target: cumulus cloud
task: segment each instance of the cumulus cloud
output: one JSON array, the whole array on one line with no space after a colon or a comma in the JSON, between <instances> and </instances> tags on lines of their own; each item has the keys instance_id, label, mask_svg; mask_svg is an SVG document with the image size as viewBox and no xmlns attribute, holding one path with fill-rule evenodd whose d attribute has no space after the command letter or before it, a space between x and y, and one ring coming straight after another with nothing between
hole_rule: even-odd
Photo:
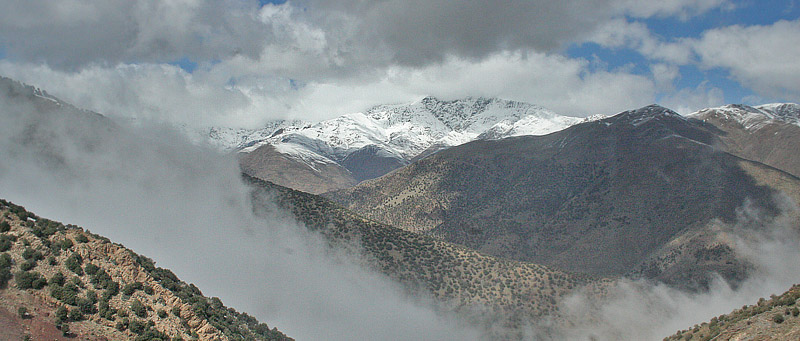
<instances>
[{"instance_id":1,"label":"cumulus cloud","mask_svg":"<svg viewBox=\"0 0 800 341\"><path fill-rule=\"evenodd\" d=\"M779 21L771 25L763 26L732 26L709 30L698 39L687 42L699 56L701 65L708 68L722 68L728 70L732 76L742 84L755 90L760 94L767 97L785 98L800 102L800 83L796 82L800 75L800 65L795 57L800 54L800 20L793 21Z\"/></svg>"}]
</instances>

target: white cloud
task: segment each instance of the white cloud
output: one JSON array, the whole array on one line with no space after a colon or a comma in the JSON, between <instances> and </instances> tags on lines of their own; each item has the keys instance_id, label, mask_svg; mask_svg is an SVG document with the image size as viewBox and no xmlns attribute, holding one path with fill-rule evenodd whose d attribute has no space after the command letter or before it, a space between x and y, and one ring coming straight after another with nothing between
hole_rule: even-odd
<instances>
[{"instance_id":1,"label":"white cloud","mask_svg":"<svg viewBox=\"0 0 800 341\"><path fill-rule=\"evenodd\" d=\"M704 32L701 38L687 42L699 56L701 65L707 68L722 68L728 70L732 76L744 86L751 88L762 96L800 101L800 64L797 57L800 53L800 20L794 21L779 21L769 26L736 26L714 29Z\"/></svg>"},{"instance_id":2,"label":"white cloud","mask_svg":"<svg viewBox=\"0 0 800 341\"><path fill-rule=\"evenodd\" d=\"M683 88L676 92L671 92L660 99L661 105L669 108L683 115L686 115L701 109L720 106L725 104L723 91L716 87L710 86L706 81L693 88Z\"/></svg>"}]
</instances>

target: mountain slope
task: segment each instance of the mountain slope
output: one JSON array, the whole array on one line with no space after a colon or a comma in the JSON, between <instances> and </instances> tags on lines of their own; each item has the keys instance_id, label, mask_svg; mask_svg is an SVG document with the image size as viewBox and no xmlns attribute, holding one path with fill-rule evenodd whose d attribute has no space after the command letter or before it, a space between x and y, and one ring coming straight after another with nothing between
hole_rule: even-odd
<instances>
[{"instance_id":1,"label":"mountain slope","mask_svg":"<svg viewBox=\"0 0 800 341\"><path fill-rule=\"evenodd\" d=\"M718 129L700 121L687 119L663 107L649 106L599 121L580 124L549 135L514 137L496 141L476 141L445 150L381 178L363 183L351 189L330 193L329 197L366 216L410 231L423 232L493 255L554 266L571 271L611 276L634 272L681 285L702 285L707 279L700 273L706 267L720 272L729 279L741 278L747 266L734 256L732 238L718 234L736 221L738 211L747 201L767 216L780 214L780 203L773 198L778 192L776 179L781 179L784 189L797 200L800 180L786 173L727 154L712 147L719 142Z\"/></svg>"},{"instance_id":2,"label":"mountain slope","mask_svg":"<svg viewBox=\"0 0 800 341\"><path fill-rule=\"evenodd\" d=\"M0 199L0 337L21 339L26 335L35 339L48 339L66 336L87 340L130 339L177 339L236 340L247 339L270 340L289 340L286 336L275 328L271 329L248 315L224 306L218 298L207 298L194 286L181 281L169 270L156 267L152 261L104 238L84 231L79 227L66 225L37 216L14 204Z\"/></svg>"},{"instance_id":3,"label":"mountain slope","mask_svg":"<svg viewBox=\"0 0 800 341\"><path fill-rule=\"evenodd\" d=\"M426 236L409 232L362 218L322 197L290 189L244 175L254 188L253 195L257 213L269 216L274 208L272 202L277 201L279 207L290 211L300 221L313 230L321 233L338 248L350 249L362 255L367 261L368 265L398 281L414 293L435 298L439 302L461 311L469 311L473 309L490 309L491 313L499 317L508 316L515 321L527 321L554 313L557 308L557 301L579 286L596 282L590 277L572 274L535 264L507 260L483 255L474 251Z\"/></svg>"},{"instance_id":4,"label":"mountain slope","mask_svg":"<svg viewBox=\"0 0 800 341\"><path fill-rule=\"evenodd\" d=\"M242 153L243 168L249 169L248 174L298 189L281 175L254 162L246 154L255 152L266 153L262 146L273 146L269 151L275 150L317 172L319 181L307 184L304 190L319 194L330 188L351 188L351 179L343 179L341 170L320 165L338 165L347 170L354 181L358 182L378 177L407 164L422 155L477 139L497 139L510 136L546 134L580 122L585 119L558 115L543 108L529 104L496 99L472 98L450 101L442 101L428 96L420 101L410 104L377 106L364 113L349 114L314 124L275 125L248 133L234 134L238 137L225 140L246 142L246 146L240 143L233 147ZM293 171L302 167L292 166Z\"/></svg>"},{"instance_id":5,"label":"mountain slope","mask_svg":"<svg viewBox=\"0 0 800 341\"><path fill-rule=\"evenodd\" d=\"M796 285L782 295L774 295L768 300L761 299L757 304L743 307L728 314L724 314L714 318L710 321L701 323L689 329L681 331L663 340L797 340L800 336L800 301L800 285Z\"/></svg>"},{"instance_id":6,"label":"mountain slope","mask_svg":"<svg viewBox=\"0 0 800 341\"><path fill-rule=\"evenodd\" d=\"M701 110L688 116L712 124L725 133L719 135L722 148L728 152L746 159L757 161L790 173L796 176L800 176L800 158L796 152L800 147L800 105L789 103L782 104L771 104L754 107L742 105L730 105L722 107Z\"/></svg>"}]
</instances>

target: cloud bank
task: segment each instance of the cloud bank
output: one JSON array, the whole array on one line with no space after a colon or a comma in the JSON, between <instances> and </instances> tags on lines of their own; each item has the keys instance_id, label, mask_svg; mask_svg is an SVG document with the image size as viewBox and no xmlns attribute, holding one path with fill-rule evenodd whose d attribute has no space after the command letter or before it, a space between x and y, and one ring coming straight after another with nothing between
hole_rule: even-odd
<instances>
[{"instance_id":1,"label":"cloud bank","mask_svg":"<svg viewBox=\"0 0 800 341\"><path fill-rule=\"evenodd\" d=\"M736 55L776 50L773 41L798 39L796 22L777 23L772 26L722 27L695 38L665 39L653 35L643 21L650 18L690 20L706 13L737 7L727 0L676 0L647 3L625 0L559 1L509 1L501 6L491 1L331 1L299 0L261 6L256 0L120 1L75 0L55 2L37 0L28 2L0 1L0 74L43 87L59 97L86 108L119 117L165 121L175 125L257 127L272 119L291 118L319 120L366 109L374 104L409 102L429 94L449 99L467 96L492 96L535 103L569 115L609 114L666 99L701 103L714 102L721 90L709 91L713 86L674 87L682 71L669 76L659 64L673 68L687 64L729 70L731 77L757 91L761 96L800 100L794 69L781 67L793 53L764 52L745 61L735 60ZM609 68L603 61L585 57L566 57L564 49L589 40L611 49L634 49L648 60L644 72L628 66ZM742 42L731 52L724 50L738 34L761 45Z\"/></svg>"}]
</instances>

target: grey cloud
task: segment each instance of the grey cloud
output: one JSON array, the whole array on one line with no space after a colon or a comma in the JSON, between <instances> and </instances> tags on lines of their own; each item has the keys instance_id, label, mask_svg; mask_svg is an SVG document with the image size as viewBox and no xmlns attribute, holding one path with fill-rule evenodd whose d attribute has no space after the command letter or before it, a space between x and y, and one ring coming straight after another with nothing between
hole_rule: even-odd
<instances>
[{"instance_id":1,"label":"grey cloud","mask_svg":"<svg viewBox=\"0 0 800 341\"><path fill-rule=\"evenodd\" d=\"M236 54L244 54L255 58L269 39L271 30L259 20L257 14L258 5L256 1L216 1L180 2L111 0L107 1L88 0L50 1L43 0L21 1L5 0L0 2L0 44L4 47L9 57L24 61L45 63L54 67L73 69L94 63L114 65L118 63L139 62L166 62L184 57L205 60L223 59Z\"/></svg>"}]
</instances>

